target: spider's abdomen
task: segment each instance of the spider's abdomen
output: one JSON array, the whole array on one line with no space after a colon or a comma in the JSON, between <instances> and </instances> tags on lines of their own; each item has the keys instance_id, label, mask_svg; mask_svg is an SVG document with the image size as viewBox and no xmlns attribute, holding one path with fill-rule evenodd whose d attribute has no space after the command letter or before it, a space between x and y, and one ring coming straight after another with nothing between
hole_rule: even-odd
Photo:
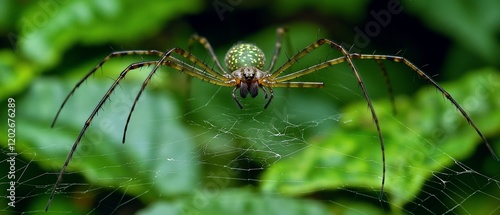
<instances>
[{"instance_id":1,"label":"spider's abdomen","mask_svg":"<svg viewBox=\"0 0 500 215\"><path fill-rule=\"evenodd\" d=\"M240 43L230 48L225 57L225 61L226 65L230 71L234 71L240 68L245 67L255 67L262 71L265 63L265 57L263 51L255 45L246 43Z\"/></svg>"}]
</instances>

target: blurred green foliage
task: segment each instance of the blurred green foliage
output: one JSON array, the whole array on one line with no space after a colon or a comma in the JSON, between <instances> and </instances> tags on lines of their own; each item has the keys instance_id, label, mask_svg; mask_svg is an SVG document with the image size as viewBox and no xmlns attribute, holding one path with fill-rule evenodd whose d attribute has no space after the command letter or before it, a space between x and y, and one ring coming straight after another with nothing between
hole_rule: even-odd
<instances>
[{"instance_id":1,"label":"blurred green foliage","mask_svg":"<svg viewBox=\"0 0 500 215\"><path fill-rule=\"evenodd\" d=\"M262 110L265 100L261 98L241 100L245 109L239 110L231 98L231 89L214 86L170 69L162 69L154 77L135 109L125 143L121 143L126 117L143 80L150 70L145 68L130 72L95 119L71 161L50 210L105 214L137 211L141 214L324 214L344 213L393 214L431 210L436 213L444 212L457 202L444 202L437 207L430 202L418 202L426 183L439 172L449 170L456 162L480 157L467 164L487 175L498 175L498 163L494 163L477 135L450 103L432 86L417 90L426 82L404 65L385 63L396 94L397 114L393 114L382 75L374 62L355 61L376 107L386 144L387 175L383 206L378 201L382 173L381 152L372 118L352 73L346 65L340 65L303 77L299 81L324 81L325 89L275 89L275 99L267 110ZM5 113L7 97L16 98L17 164L19 207L2 209L3 213L42 212L57 174L84 122L117 75L132 62L156 59L145 56L125 57L109 61L71 97L54 128L50 124L59 106L75 84L106 55L115 50L186 48L189 36L194 33L206 36L221 60L230 46L240 41L252 42L263 49L269 59L274 48L276 26L287 25L289 30L278 65L299 50L321 37L330 38L357 52L403 55L434 77L462 104L499 154L500 107L499 92L500 2L493 0L471 1L401 1L402 13L390 14L387 27L379 23L379 32L373 36L367 34L378 20L374 15L399 2L341 1L312 0L308 1L176 1L132 0L88 1L42 0L38 1L0 1L0 31L3 35L0 48L0 109ZM294 71L340 55L327 47L321 47L292 67ZM463 204L467 213L496 210L498 199L477 197ZM202 46L196 45L192 52L212 67L211 59ZM7 146L6 124L0 124L0 144ZM355 28L368 35L368 47L355 42L360 34ZM352 190L369 198L352 198ZM487 194L500 195L498 187ZM480 209L474 208L476 202L485 206Z\"/></svg>"}]
</instances>

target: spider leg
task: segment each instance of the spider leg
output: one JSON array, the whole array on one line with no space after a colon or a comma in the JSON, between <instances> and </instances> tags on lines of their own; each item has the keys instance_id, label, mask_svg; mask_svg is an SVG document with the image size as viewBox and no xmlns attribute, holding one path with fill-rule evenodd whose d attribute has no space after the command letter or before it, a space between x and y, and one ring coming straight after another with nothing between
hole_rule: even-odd
<instances>
[{"instance_id":1,"label":"spider leg","mask_svg":"<svg viewBox=\"0 0 500 215\"><path fill-rule=\"evenodd\" d=\"M162 62L162 65L171 67L179 71L184 72L192 76L208 82L213 84L227 86L233 86L231 85L227 85L214 77L210 76L202 71L198 68L188 65L173 57L169 57L169 60ZM149 61L145 62L136 63L131 65L130 70L137 69L142 67L154 65L158 64L158 61ZM130 111L125 125L122 139L122 143L125 143L126 135L131 117L131 113Z\"/></svg>"},{"instance_id":2,"label":"spider leg","mask_svg":"<svg viewBox=\"0 0 500 215\"><path fill-rule=\"evenodd\" d=\"M344 57L340 57L333 59L317 64L301 70L282 76L278 77L274 79L274 82L270 82L274 85L274 84L294 79L303 76L330 66L344 62L345 62L346 58Z\"/></svg>"},{"instance_id":3,"label":"spider leg","mask_svg":"<svg viewBox=\"0 0 500 215\"><path fill-rule=\"evenodd\" d=\"M364 59L387 60L404 63L405 65L409 67L420 76L424 78L429 82L436 88L458 109L469 124L473 127L484 143L493 157L498 161L499 159L493 149L488 142L486 138L479 129L466 112L456 101L447 91L436 83L433 79L412 63L405 58L404 57L388 55L374 55L356 54L352 53L351 58Z\"/></svg>"},{"instance_id":4,"label":"spider leg","mask_svg":"<svg viewBox=\"0 0 500 215\"><path fill-rule=\"evenodd\" d=\"M345 62L346 58L344 57L337 57L339 58L332 59L301 70L282 76L276 78L274 82L281 82L297 78L299 77L316 71L336 64L341 64L339 63ZM391 101L393 108L393 113L396 114L396 109L394 95L388 75L388 74L381 60L380 59L376 60L376 61L380 68L385 80L390 96ZM351 58L357 54L350 54Z\"/></svg>"},{"instance_id":5,"label":"spider leg","mask_svg":"<svg viewBox=\"0 0 500 215\"><path fill-rule=\"evenodd\" d=\"M264 107L265 110L267 107L268 107L272 100L274 96L274 92L272 88L270 87L269 86L270 95L268 100Z\"/></svg>"},{"instance_id":6,"label":"spider leg","mask_svg":"<svg viewBox=\"0 0 500 215\"><path fill-rule=\"evenodd\" d=\"M270 95L268 100L264 107L264 109L266 109L274 96L274 92L272 88L273 87L286 87L291 88L289 87L298 88L321 88L325 85L321 82L278 82L280 83L264 84L263 85L268 87L270 91ZM267 99L267 92L265 89L265 87L261 87L263 90L265 94L265 99Z\"/></svg>"},{"instance_id":7,"label":"spider leg","mask_svg":"<svg viewBox=\"0 0 500 215\"><path fill-rule=\"evenodd\" d=\"M232 92L232 96L234 101L236 102L240 109L243 109L243 106L236 96L236 95L235 93L238 88L239 87L234 87L233 91Z\"/></svg>"},{"instance_id":8,"label":"spider leg","mask_svg":"<svg viewBox=\"0 0 500 215\"><path fill-rule=\"evenodd\" d=\"M171 49L177 54L178 54L193 63L204 71L203 73L207 72L218 79L225 82L230 80L230 75L228 74L223 70L223 72L226 74L222 75L220 74L207 65L202 61L193 55L186 51L180 48L175 48ZM158 61L158 65L159 67L162 63L162 62L166 60L166 58L172 58L166 55L165 59L161 60ZM178 61L183 64L184 64L184 62ZM208 43L209 42L205 43L208 44Z\"/></svg>"},{"instance_id":9,"label":"spider leg","mask_svg":"<svg viewBox=\"0 0 500 215\"><path fill-rule=\"evenodd\" d=\"M277 60L281 49L282 43L282 38L285 33L286 33L287 29L283 27L279 27L281 28L277 28L277 38L275 46L275 50L269 67L267 71L267 73L271 72L273 69Z\"/></svg>"},{"instance_id":10,"label":"spider leg","mask_svg":"<svg viewBox=\"0 0 500 215\"><path fill-rule=\"evenodd\" d=\"M167 66L168 66L181 72L184 72L203 81L206 81L213 84L226 87L233 86L236 84L230 80L222 80L218 79L205 71L201 69L185 63L181 61L176 58L169 56L167 61L162 62L162 65ZM160 61L154 61L157 63Z\"/></svg>"},{"instance_id":11,"label":"spider leg","mask_svg":"<svg viewBox=\"0 0 500 215\"><path fill-rule=\"evenodd\" d=\"M355 76L362 91L369 108L378 133L378 136L380 144L382 155L383 168L381 190L379 198L381 200L383 196L385 181L386 166L385 157L385 146L384 141L378 119L374 108L363 81L357 69L352 60L352 56L345 48L338 44L330 40L322 38L324 39L319 39L296 54L292 57L284 64L268 77L269 80L277 80L276 78L287 69L294 64L300 59L314 50L323 45L327 44L341 52L345 61L349 64ZM317 67L318 65L318 69L307 70L309 68L306 68L306 71L313 72L321 68L331 65L327 63L321 63L311 67ZM305 73L295 73L296 77L298 77L308 73L304 72ZM288 76L289 79L286 80L293 79L292 76ZM340 62L339 58L332 60L336 60ZM279 81L285 81L280 78Z\"/></svg>"},{"instance_id":12,"label":"spider leg","mask_svg":"<svg viewBox=\"0 0 500 215\"><path fill-rule=\"evenodd\" d=\"M195 41L203 45L205 48L209 53L213 60L216 64L219 69L222 73L227 76L229 75L222 66L208 40L204 37L195 34L191 36L189 40L189 45L188 50L190 53L193 41Z\"/></svg>"},{"instance_id":13,"label":"spider leg","mask_svg":"<svg viewBox=\"0 0 500 215\"><path fill-rule=\"evenodd\" d=\"M162 65L168 66L179 71L184 72L192 76L216 85L229 87L230 86L234 86L237 84L235 82L231 82L229 79L222 76L216 77L210 75L216 73L216 72L198 59L184 50L180 48L173 48L163 56L160 60L152 62L147 62L156 65L147 77L143 83L140 90L137 95L134 101L126 121L122 142L123 143L125 142L126 134L131 117L139 98L147 85L158 68ZM198 65L205 70L202 70L198 68L191 65L187 64L176 58L169 56L172 52L178 53L183 56L187 59ZM241 109L242 107L241 103L237 99L236 101ZM235 90L233 90L233 98L235 98L234 93ZM219 77L223 77L223 80L218 79Z\"/></svg>"},{"instance_id":14,"label":"spider leg","mask_svg":"<svg viewBox=\"0 0 500 215\"><path fill-rule=\"evenodd\" d=\"M392 103L393 113L394 115L397 114L397 111L395 103L395 99L391 83L386 69L381 59L375 59L376 62L380 68L388 89L388 92L390 97L391 105ZM351 58L354 58L355 54L351 54Z\"/></svg>"},{"instance_id":15,"label":"spider leg","mask_svg":"<svg viewBox=\"0 0 500 215\"><path fill-rule=\"evenodd\" d=\"M264 92L264 99L267 99L268 97L268 93L265 87L263 86L261 86L261 88Z\"/></svg>"},{"instance_id":16,"label":"spider leg","mask_svg":"<svg viewBox=\"0 0 500 215\"><path fill-rule=\"evenodd\" d=\"M66 97L58 110L54 119L50 127L54 127L55 124L61 111L71 96L82 83L89 77L97 71L97 69L101 68L103 64L112 58L117 57L131 55L155 55L162 56L164 52L153 50L135 50L131 51L123 51L113 52L111 53L107 56L97 65L80 80L74 87Z\"/></svg>"},{"instance_id":17,"label":"spider leg","mask_svg":"<svg viewBox=\"0 0 500 215\"><path fill-rule=\"evenodd\" d=\"M324 84L321 82L279 82L277 83L272 84L269 86L275 87L294 88L320 88L324 87Z\"/></svg>"},{"instance_id":18,"label":"spider leg","mask_svg":"<svg viewBox=\"0 0 500 215\"><path fill-rule=\"evenodd\" d=\"M61 181L64 173L75 151L83 136L87 129L90 125L95 116L106 101L107 100L123 78L127 75L129 71L143 66L145 65L139 63L129 65L126 69L121 72L119 76L110 87L106 93L101 99L88 118L74 143L70 152L58 176L58 178L53 188L45 209L47 211L54 196L56 189ZM166 54L170 54L171 50Z\"/></svg>"},{"instance_id":19,"label":"spider leg","mask_svg":"<svg viewBox=\"0 0 500 215\"><path fill-rule=\"evenodd\" d=\"M222 86L234 86L237 84L235 82L231 82L229 78L221 75L216 72L200 60L186 51L180 48L173 48L164 54L161 59L157 61L155 66L143 83L134 101L128 116L125 127L123 141L125 140L125 134L128 127L128 124L131 118L132 114L139 99L146 86L148 85L153 75L161 65L166 65L171 67L179 71L184 72L190 75L217 85ZM195 67L187 64L177 59L170 56L173 52L177 53L201 68L201 70ZM236 101L241 108L243 108L241 104L236 98ZM235 98L234 91L233 89L233 98ZM167 60L168 59L172 59L173 61ZM174 61L177 63L172 63ZM206 72L208 72L209 76Z\"/></svg>"}]
</instances>

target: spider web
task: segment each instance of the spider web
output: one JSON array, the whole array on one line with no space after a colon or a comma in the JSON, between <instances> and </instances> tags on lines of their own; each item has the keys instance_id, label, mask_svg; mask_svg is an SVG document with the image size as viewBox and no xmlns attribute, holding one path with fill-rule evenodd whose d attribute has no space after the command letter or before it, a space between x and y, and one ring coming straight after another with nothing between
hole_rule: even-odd
<instances>
[{"instance_id":1,"label":"spider web","mask_svg":"<svg viewBox=\"0 0 500 215\"><path fill-rule=\"evenodd\" d=\"M217 200L232 204L241 200L228 198L225 190L250 190L258 199L257 191L279 198L309 197L322 203L323 207L343 213L370 214L374 211L410 214L495 214L500 212L500 185L498 165L492 158L487 158L487 169L473 161L487 155L473 130L464 122L457 123L456 127L465 127L477 144L462 147L477 147L481 152L469 159L463 154L455 155L447 145L438 145L448 131L444 128L434 129L437 138L426 136L420 126L392 114L387 101L374 100L383 131L394 125L405 131L405 142L385 132L387 168L386 189L382 202L378 199L382 174L381 152L373 122L355 83L331 84L320 90L308 89L301 93L301 89L276 89L274 101L267 110L262 109L265 101L260 94L256 99L243 99L244 109L240 111L230 97L231 89L216 87L194 80L187 100L181 104L171 102L175 95L147 90L134 113L125 145L120 143L124 120L138 89L137 84L124 83L96 118L70 163L70 167L56 193L51 211L65 213L83 209L86 213L122 213L130 206L146 200L180 198L189 204L181 206L174 200L176 209L182 211L197 211L205 215ZM59 95L59 87L66 88L60 92L67 92L71 85L59 86L58 81L48 78L36 82L26 97L18 99L18 143L16 147L16 208L4 206L1 211L7 213L42 212L56 176L88 112L64 117L58 122L59 128L50 129L47 124L63 95ZM77 92L66 109L76 111L80 105L95 104L99 98L87 95L100 95L109 83L92 80L82 92ZM462 119L454 107L435 93L430 93L447 107L441 114L445 120L457 122ZM359 99L359 104L348 107L338 106L346 99L334 93L339 91ZM393 151L402 148L410 154L414 154L413 161L397 163L404 158ZM400 182L423 180L407 190L398 190ZM372 132L357 132L348 128L359 126L357 122ZM42 103L43 95L56 95L51 103ZM3 175L1 184L7 189L10 180ZM181 113L178 106L189 106L190 111ZM76 201L82 208L63 206ZM424 145L420 149L409 143L414 141ZM429 156L424 158L418 156L426 149ZM397 104L409 105L403 97ZM32 112L32 105L38 103L37 112ZM354 80L350 74L344 73L345 79ZM332 159L325 160L313 158L326 156ZM5 157L1 165L10 165ZM499 87L497 78L491 86ZM329 173L331 177L314 178ZM427 165L415 164L424 159ZM153 208L141 212L155 213ZM303 167L312 172L302 173ZM177 129L172 124L188 129ZM363 141L354 142L346 138ZM338 140L346 141L330 144ZM492 143L494 149L499 145ZM4 198L5 206L9 200Z\"/></svg>"}]
</instances>

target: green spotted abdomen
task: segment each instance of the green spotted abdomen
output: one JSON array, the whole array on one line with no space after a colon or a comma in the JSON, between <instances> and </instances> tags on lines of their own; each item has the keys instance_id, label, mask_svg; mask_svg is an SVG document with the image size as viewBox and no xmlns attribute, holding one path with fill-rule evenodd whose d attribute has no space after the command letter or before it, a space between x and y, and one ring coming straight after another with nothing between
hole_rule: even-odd
<instances>
[{"instance_id":1,"label":"green spotted abdomen","mask_svg":"<svg viewBox=\"0 0 500 215\"><path fill-rule=\"evenodd\" d=\"M260 70L264 70L263 69L265 62L265 58L264 54L261 49L256 46L252 44L245 43L237 44L230 48L225 57L225 62L230 71L234 71L242 67L255 67Z\"/></svg>"}]
</instances>

